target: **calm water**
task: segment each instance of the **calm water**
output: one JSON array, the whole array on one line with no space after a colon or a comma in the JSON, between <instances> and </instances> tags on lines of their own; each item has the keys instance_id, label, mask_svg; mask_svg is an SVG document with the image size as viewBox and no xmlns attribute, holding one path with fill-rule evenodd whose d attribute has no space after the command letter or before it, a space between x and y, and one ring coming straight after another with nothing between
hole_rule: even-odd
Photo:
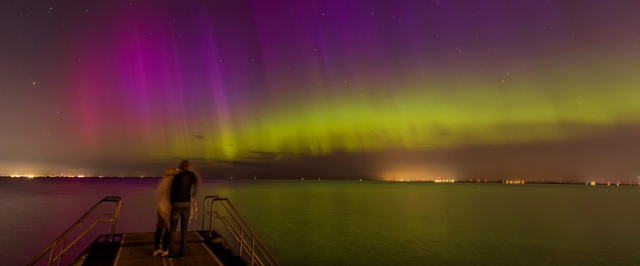
<instances>
[{"instance_id":1,"label":"calm water","mask_svg":"<svg viewBox=\"0 0 640 266\"><path fill-rule=\"evenodd\" d=\"M640 229L640 187L546 185L454 184L329 181L263 181L207 180L199 192L199 203L207 194L228 197L282 265L584 265L638 265L640 261ZM44 248L99 200L110 195L122 196L123 204L117 232L150 232L154 230L155 187L158 181L152 179L116 180L31 180L0 179L0 224L3 229L0 235L0 255L4 260L3 265L23 265ZM191 224L191 229L198 229L202 221L198 220Z\"/></svg>"}]
</instances>

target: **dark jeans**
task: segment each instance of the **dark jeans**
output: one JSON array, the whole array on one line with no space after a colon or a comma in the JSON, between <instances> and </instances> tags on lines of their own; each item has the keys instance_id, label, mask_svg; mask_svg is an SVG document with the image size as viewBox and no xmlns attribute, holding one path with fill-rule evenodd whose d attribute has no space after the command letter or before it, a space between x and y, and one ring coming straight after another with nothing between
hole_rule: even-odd
<instances>
[{"instance_id":1,"label":"dark jeans","mask_svg":"<svg viewBox=\"0 0 640 266\"><path fill-rule=\"evenodd\" d=\"M162 250L167 250L170 241L169 224L165 224L163 217L162 218L159 212L157 217L158 221L156 231L154 237L154 250L158 250L160 245L159 246L161 237L162 239Z\"/></svg>"},{"instance_id":2,"label":"dark jeans","mask_svg":"<svg viewBox=\"0 0 640 266\"><path fill-rule=\"evenodd\" d=\"M190 213L191 206L191 202L180 202L172 204L171 210L170 227L169 234L170 238L168 247L169 253L173 254L173 246L175 239L175 234L177 227L178 219L180 219L181 227L180 252L177 254L184 254L185 246L186 245L185 240L188 229L188 221Z\"/></svg>"}]
</instances>

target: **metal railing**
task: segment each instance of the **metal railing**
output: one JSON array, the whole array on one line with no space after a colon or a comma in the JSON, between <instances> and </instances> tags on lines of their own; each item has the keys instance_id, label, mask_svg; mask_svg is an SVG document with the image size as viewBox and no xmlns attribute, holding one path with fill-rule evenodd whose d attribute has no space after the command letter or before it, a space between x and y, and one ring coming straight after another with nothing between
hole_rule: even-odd
<instances>
[{"instance_id":1,"label":"metal railing","mask_svg":"<svg viewBox=\"0 0 640 266\"><path fill-rule=\"evenodd\" d=\"M121 202L121 197L106 197L97 203L86 213L63 233L38 255L27 264L30 265L35 265L43 257L48 253L50 253L47 265L52 265L55 261L59 266L62 262L62 258L65 252L66 252L89 231L93 228L100 222L112 222L110 237L109 235L109 242L113 241L116 226L120 210ZM104 202L116 202L115 210L113 214L103 214L99 217L86 229L81 233L67 246L67 239L70 233L90 215L97 209L99 205ZM62 246L57 255L55 255L56 251L56 246L62 242Z\"/></svg>"},{"instance_id":2,"label":"metal railing","mask_svg":"<svg viewBox=\"0 0 640 266\"><path fill-rule=\"evenodd\" d=\"M250 265L278 265L275 261L264 245L253 231L249 227L240 216L229 200L218 196L206 196L204 200L203 209L202 231L208 231L210 238L212 235L214 219L219 219L227 230L233 237L237 241L238 245L232 247L232 249L239 249L234 251L238 252L239 256L243 258L249 257ZM207 215L209 216L208 230L205 230L205 223ZM221 208L215 208L217 202ZM208 202L210 202L210 209L207 208Z\"/></svg>"}]
</instances>

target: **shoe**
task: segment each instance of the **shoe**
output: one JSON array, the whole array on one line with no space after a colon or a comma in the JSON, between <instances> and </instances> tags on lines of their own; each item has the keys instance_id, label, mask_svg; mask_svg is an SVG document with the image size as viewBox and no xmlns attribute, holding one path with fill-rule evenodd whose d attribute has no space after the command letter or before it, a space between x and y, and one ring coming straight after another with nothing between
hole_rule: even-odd
<instances>
[{"instance_id":1,"label":"shoe","mask_svg":"<svg viewBox=\"0 0 640 266\"><path fill-rule=\"evenodd\" d=\"M162 254L164 252L160 249L156 249L158 250L153 251L152 256L155 257Z\"/></svg>"}]
</instances>

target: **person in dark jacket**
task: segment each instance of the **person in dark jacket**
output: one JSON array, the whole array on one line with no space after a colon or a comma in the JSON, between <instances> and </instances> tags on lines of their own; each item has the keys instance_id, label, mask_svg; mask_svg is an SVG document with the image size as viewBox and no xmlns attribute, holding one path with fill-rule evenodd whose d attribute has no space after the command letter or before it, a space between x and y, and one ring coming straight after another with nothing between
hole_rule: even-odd
<instances>
[{"instance_id":1,"label":"person in dark jacket","mask_svg":"<svg viewBox=\"0 0 640 266\"><path fill-rule=\"evenodd\" d=\"M171 214L170 219L170 228L169 232L170 238L168 247L169 253L170 251L169 257L181 258L184 257L185 245L185 239L188 229L189 218L191 210L191 199L195 196L198 185L198 181L195 173L189 170L190 166L190 162L185 160L179 164L179 171L173 178L170 191ZM173 246L175 238L175 233L177 228L178 220L180 220L181 228L180 249L178 253L173 253Z\"/></svg>"}]
</instances>

